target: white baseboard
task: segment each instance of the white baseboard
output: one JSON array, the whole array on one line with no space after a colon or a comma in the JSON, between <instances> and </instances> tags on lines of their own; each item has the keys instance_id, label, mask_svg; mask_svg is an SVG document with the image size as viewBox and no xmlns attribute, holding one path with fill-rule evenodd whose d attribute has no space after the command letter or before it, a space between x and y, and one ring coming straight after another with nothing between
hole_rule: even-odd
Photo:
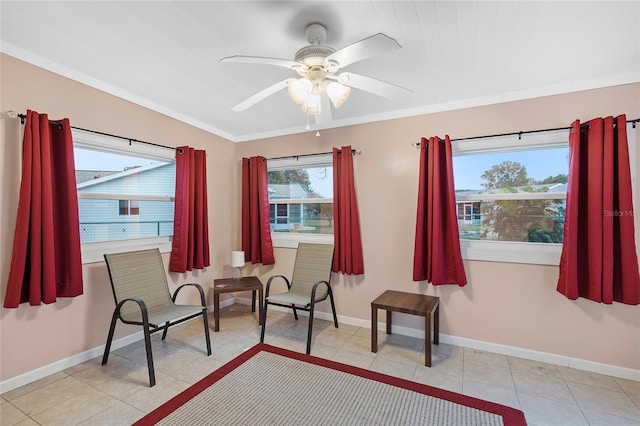
<instances>
[{"instance_id":1,"label":"white baseboard","mask_svg":"<svg viewBox=\"0 0 640 426\"><path fill-rule=\"evenodd\" d=\"M7 380L0 382L0 394L7 392L66 369L103 355L105 344L83 352L25 373ZM144 339L143 331L139 331L119 339L112 341L111 351L121 348L137 341ZM220 302L221 309L235 303L234 298L230 298ZM213 306L208 306L208 312L213 312Z\"/></svg>"},{"instance_id":2,"label":"white baseboard","mask_svg":"<svg viewBox=\"0 0 640 426\"><path fill-rule=\"evenodd\" d=\"M640 370L633 369L595 362L587 360L493 343L443 334L439 334L439 338L442 343L482 350L490 352L563 366L636 381L640 381ZM100 356L104 353L105 344L97 347L0 382L0 394L4 393ZM142 331L140 331L113 341L111 350L115 350L135 342L144 338ZM392 326L392 333L419 338L424 338L424 330L400 326ZM366 328L370 328L370 321L338 315L339 322L349 325ZM230 297L220 303L221 308L229 306L235 303L251 305L251 298ZM331 313L315 312L316 318L331 321L333 320ZM287 308L273 306L268 309L290 312ZM387 326L383 323L378 323L378 330L385 330ZM308 315L308 312L298 310L299 315ZM208 311L213 313L213 306L209 306Z\"/></svg>"},{"instance_id":3,"label":"white baseboard","mask_svg":"<svg viewBox=\"0 0 640 426\"><path fill-rule=\"evenodd\" d=\"M4 393L25 385L53 374L103 355L105 345L102 345L69 357L25 373L7 380L0 382L0 393ZM144 339L143 331L140 331L119 339L112 341L111 350L115 350L140 340Z\"/></svg>"},{"instance_id":4,"label":"white baseboard","mask_svg":"<svg viewBox=\"0 0 640 426\"><path fill-rule=\"evenodd\" d=\"M640 370L631 369L562 355L538 351L461 337L453 336L440 333L439 338L440 342L457 346L475 349L536 361L612 376L636 381L640 381ZM392 325L392 333L424 339L424 330ZM371 321L338 315L339 322L349 325L366 328L371 328ZM333 321L332 313L315 312L315 317L324 320ZM236 298L236 302L243 304L251 304L251 299ZM283 307L273 306L268 308L286 312L291 310ZM386 323L378 323L378 330L386 330ZM299 314L308 316L308 312L298 310Z\"/></svg>"},{"instance_id":5,"label":"white baseboard","mask_svg":"<svg viewBox=\"0 0 640 426\"><path fill-rule=\"evenodd\" d=\"M220 307L221 309L225 307L230 306L237 302L236 298L232 297L220 301ZM213 304L208 306L208 310L209 314L214 312L214 308ZM249 302L250 304L250 299Z\"/></svg>"}]
</instances>

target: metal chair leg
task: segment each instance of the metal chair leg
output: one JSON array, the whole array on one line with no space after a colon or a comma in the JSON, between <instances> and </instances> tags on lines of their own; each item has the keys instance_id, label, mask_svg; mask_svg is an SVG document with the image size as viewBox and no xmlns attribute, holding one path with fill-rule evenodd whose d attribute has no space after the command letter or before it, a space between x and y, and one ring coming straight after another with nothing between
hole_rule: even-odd
<instances>
[{"instance_id":1,"label":"metal chair leg","mask_svg":"<svg viewBox=\"0 0 640 426\"><path fill-rule=\"evenodd\" d=\"M164 328L161 340L165 340L168 330L170 323L168 320L165 324L165 328Z\"/></svg>"},{"instance_id":2,"label":"metal chair leg","mask_svg":"<svg viewBox=\"0 0 640 426\"><path fill-rule=\"evenodd\" d=\"M150 383L150 387L152 387L156 384L153 359L151 344L150 335L148 324L144 326L144 331L145 345L147 358L148 368Z\"/></svg>"},{"instance_id":3,"label":"metal chair leg","mask_svg":"<svg viewBox=\"0 0 640 426\"><path fill-rule=\"evenodd\" d=\"M212 352L211 347L209 330L208 325L207 309L203 307L203 314L202 312L204 327L205 335L207 351L207 355L210 356Z\"/></svg>"},{"instance_id":4,"label":"metal chair leg","mask_svg":"<svg viewBox=\"0 0 640 426\"><path fill-rule=\"evenodd\" d=\"M330 287L328 285L328 292L330 300L332 310L334 321L335 328L338 328L338 322L337 317L334 300L332 292Z\"/></svg>"},{"instance_id":5,"label":"metal chair leg","mask_svg":"<svg viewBox=\"0 0 640 426\"><path fill-rule=\"evenodd\" d=\"M311 344L312 333L313 327L314 309L315 303L311 303L309 311L309 315L308 334L307 339L306 354L310 354Z\"/></svg>"},{"instance_id":6,"label":"metal chair leg","mask_svg":"<svg viewBox=\"0 0 640 426\"><path fill-rule=\"evenodd\" d=\"M107 339L101 365L105 365L107 363L113 336L116 324L117 318L118 320L117 309L113 314L110 328Z\"/></svg>"},{"instance_id":7,"label":"metal chair leg","mask_svg":"<svg viewBox=\"0 0 640 426\"><path fill-rule=\"evenodd\" d=\"M260 342L262 343L264 342L265 332L266 323L267 309L268 304L265 299L264 306L262 312L262 320L261 329Z\"/></svg>"}]
</instances>

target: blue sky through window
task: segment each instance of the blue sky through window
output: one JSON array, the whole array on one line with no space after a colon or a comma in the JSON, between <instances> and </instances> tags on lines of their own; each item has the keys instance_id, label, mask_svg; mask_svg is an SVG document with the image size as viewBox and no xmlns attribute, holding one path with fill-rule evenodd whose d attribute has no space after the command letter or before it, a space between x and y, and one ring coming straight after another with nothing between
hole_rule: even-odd
<instances>
[{"instance_id":1,"label":"blue sky through window","mask_svg":"<svg viewBox=\"0 0 640 426\"><path fill-rule=\"evenodd\" d=\"M568 148L559 148L512 152L469 155L465 156L457 156L453 158L455 190L482 190L484 181L480 176L494 165L507 161L518 162L526 167L528 177L537 180L542 180L550 176L555 176L559 174L568 174Z\"/></svg>"},{"instance_id":2,"label":"blue sky through window","mask_svg":"<svg viewBox=\"0 0 640 426\"><path fill-rule=\"evenodd\" d=\"M331 166L326 167L319 167L307 168L308 174L312 189L324 198L333 198L333 171Z\"/></svg>"}]
</instances>

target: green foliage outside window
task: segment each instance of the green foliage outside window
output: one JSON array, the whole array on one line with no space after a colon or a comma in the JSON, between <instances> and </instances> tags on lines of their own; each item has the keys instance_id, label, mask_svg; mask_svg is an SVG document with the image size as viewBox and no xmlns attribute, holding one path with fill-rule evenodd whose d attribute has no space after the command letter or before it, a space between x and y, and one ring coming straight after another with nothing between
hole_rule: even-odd
<instances>
[{"instance_id":1,"label":"green foliage outside window","mask_svg":"<svg viewBox=\"0 0 640 426\"><path fill-rule=\"evenodd\" d=\"M547 243L563 243L563 228L565 212L565 201L554 199L532 199L530 200L498 200L486 202L482 202L480 239L487 240L532 242ZM492 167L480 176L485 181L482 185L492 193L502 194L509 193L532 193L549 192L549 187L544 185L563 184L567 182L567 175L551 176L541 181L536 181L528 177L526 167L517 162L505 161Z\"/></svg>"}]
</instances>

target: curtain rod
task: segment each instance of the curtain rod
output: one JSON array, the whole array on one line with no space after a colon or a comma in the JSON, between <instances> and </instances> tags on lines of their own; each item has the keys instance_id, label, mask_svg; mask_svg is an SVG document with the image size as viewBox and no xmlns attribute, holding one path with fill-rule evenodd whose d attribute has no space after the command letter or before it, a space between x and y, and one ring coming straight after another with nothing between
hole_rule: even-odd
<instances>
[{"instance_id":1,"label":"curtain rod","mask_svg":"<svg viewBox=\"0 0 640 426\"><path fill-rule=\"evenodd\" d=\"M135 142L167 149L178 150L178 148L172 147L151 142L144 141L112 134L99 131L93 130L72 126L69 126L73 129L88 132L105 136L117 138L130 141L129 143ZM17 116L21 119L21 124L25 124L26 114L18 114ZM50 122L56 123L56 120L50 120Z\"/></svg>"},{"instance_id":2,"label":"curtain rod","mask_svg":"<svg viewBox=\"0 0 640 426\"><path fill-rule=\"evenodd\" d=\"M525 131L513 132L498 134L489 135L477 136L462 138L450 139L451 142L458 141L474 140L481 139L498 137L511 136L517 136L520 141L523 134L531 134L536 133L557 131L566 130L570 130L571 126L567 127L552 128L531 130ZM632 123L633 128L636 128L636 123L640 122L640 118L625 121L628 123ZM413 142L411 145L416 148L420 146L420 142Z\"/></svg>"},{"instance_id":3,"label":"curtain rod","mask_svg":"<svg viewBox=\"0 0 640 426\"><path fill-rule=\"evenodd\" d=\"M295 158L296 160L301 157L308 157L312 156L329 155L333 153L331 152L324 152L322 153L318 153L304 154L287 156L268 158L265 160L272 160L289 159L293 159ZM355 148L351 150L354 156L361 153L361 149L355 149Z\"/></svg>"}]
</instances>

